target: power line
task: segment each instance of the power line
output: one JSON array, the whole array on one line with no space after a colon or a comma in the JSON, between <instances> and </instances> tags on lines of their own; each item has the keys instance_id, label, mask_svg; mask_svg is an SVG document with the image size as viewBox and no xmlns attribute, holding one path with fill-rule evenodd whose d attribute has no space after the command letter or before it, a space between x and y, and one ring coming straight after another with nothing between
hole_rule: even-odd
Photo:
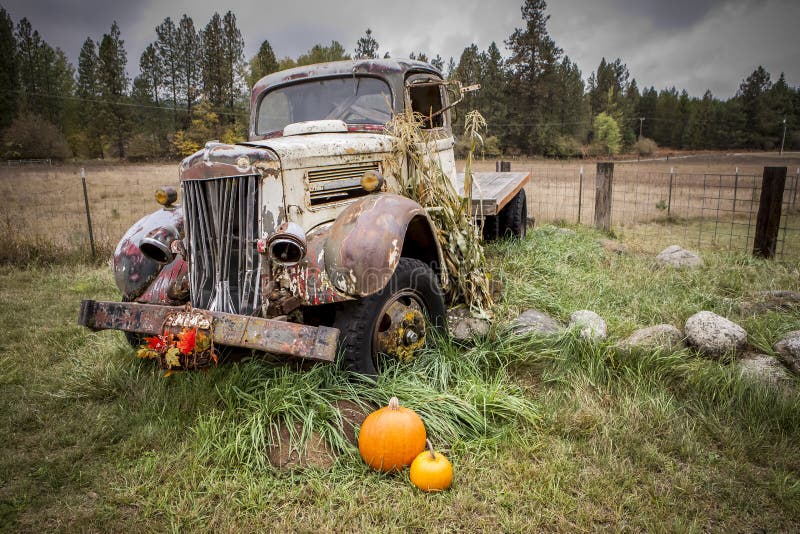
<instances>
[{"instance_id":1,"label":"power line","mask_svg":"<svg viewBox=\"0 0 800 534\"><path fill-rule=\"evenodd\" d=\"M174 111L182 112L187 111L185 107L164 106L153 104L145 104L121 101L113 101L96 98L81 97L76 95L58 95L42 93L30 93L20 90L0 89L0 93L11 94L24 94L27 96L56 99L94 103L105 104L116 106L131 107L135 108ZM219 115L236 116L244 116L249 117L249 113L245 112L234 112L212 109L213 112Z\"/></svg>"}]
</instances>

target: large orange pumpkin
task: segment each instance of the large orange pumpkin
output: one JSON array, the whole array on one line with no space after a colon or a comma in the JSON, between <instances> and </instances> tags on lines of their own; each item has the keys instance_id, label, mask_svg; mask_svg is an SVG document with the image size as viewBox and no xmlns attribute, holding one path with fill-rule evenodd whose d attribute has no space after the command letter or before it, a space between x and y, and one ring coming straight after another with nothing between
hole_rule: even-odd
<instances>
[{"instance_id":1,"label":"large orange pumpkin","mask_svg":"<svg viewBox=\"0 0 800 534\"><path fill-rule=\"evenodd\" d=\"M387 406L370 413L361 426L359 436L359 451L364 461L374 469L388 472L399 470L410 464L419 453L425 449L426 439L426 430L420 417L413 410L399 406L398 398L392 397Z\"/></svg>"},{"instance_id":2,"label":"large orange pumpkin","mask_svg":"<svg viewBox=\"0 0 800 534\"><path fill-rule=\"evenodd\" d=\"M448 459L440 453L434 451L431 441L427 441L429 450L421 452L413 461L411 465L409 474L411 482L420 489L424 491L441 491L450 487L452 481L453 473L452 466Z\"/></svg>"}]
</instances>

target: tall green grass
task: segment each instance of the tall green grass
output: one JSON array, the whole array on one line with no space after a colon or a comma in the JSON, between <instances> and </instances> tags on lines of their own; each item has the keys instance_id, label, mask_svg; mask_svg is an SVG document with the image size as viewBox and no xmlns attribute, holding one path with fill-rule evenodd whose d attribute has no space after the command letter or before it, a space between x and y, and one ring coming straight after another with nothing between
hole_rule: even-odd
<instances>
[{"instance_id":1,"label":"tall green grass","mask_svg":"<svg viewBox=\"0 0 800 534\"><path fill-rule=\"evenodd\" d=\"M0 292L7 305L0 312L0 373L1 471L6 494L0 494L0 518L10 525L87 527L99 530L142 529L252 530L258 528L332 530L397 525L419 530L432 527L428 517L460 529L512 530L671 529L790 530L800 517L800 399L796 380L778 388L742 378L735 361L714 361L688 350L621 350L617 344L635 328L667 321L681 328L687 316L707 308L744 325L751 348L770 354L772 344L789 330L800 329L800 312L789 310L743 315L740 305L759 289L800 289L796 267L741 256L704 252L707 267L693 272L657 268L649 255L607 253L597 242L600 235L585 228L570 236L543 226L522 241L498 243L486 249L493 274L505 280L505 293L496 310L498 319L487 335L464 345L442 336L410 364L392 366L375 381L368 381L329 364L301 369L254 358L166 378L150 362L137 360L119 333L89 333L73 325L79 298L116 298L113 283L105 268L37 267L27 272L0 266ZM338 408L344 400L366 412L385 404L392 395L420 413L436 446L449 454L457 471L453 490L433 497L414 491L403 475L385 476L373 473L361 463ZM557 336L511 336L507 328L517 312L534 306L565 321L574 309L594 309L609 322L609 340L589 344L570 332ZM337 457L330 469L281 470L269 465L267 450L289 430L289 446L300 450L318 436ZM95 502L85 496L90 491L100 494Z\"/></svg>"}]
</instances>

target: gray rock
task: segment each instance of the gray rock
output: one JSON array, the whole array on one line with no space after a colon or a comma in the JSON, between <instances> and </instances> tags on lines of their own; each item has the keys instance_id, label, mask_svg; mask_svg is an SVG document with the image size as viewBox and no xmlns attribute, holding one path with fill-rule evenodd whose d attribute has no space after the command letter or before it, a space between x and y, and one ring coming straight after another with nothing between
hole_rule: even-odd
<instances>
[{"instance_id":1,"label":"gray rock","mask_svg":"<svg viewBox=\"0 0 800 534\"><path fill-rule=\"evenodd\" d=\"M700 351L711 357L719 357L729 352L740 350L746 345L747 333L743 328L735 323L710 311L701 311L688 318L685 324L684 331L688 342Z\"/></svg>"},{"instance_id":2,"label":"gray rock","mask_svg":"<svg viewBox=\"0 0 800 534\"><path fill-rule=\"evenodd\" d=\"M677 268L696 268L701 267L705 264L700 256L695 253L682 248L677 245L671 245L660 252L656 257L656 261L660 264Z\"/></svg>"},{"instance_id":3,"label":"gray rock","mask_svg":"<svg viewBox=\"0 0 800 534\"><path fill-rule=\"evenodd\" d=\"M564 327L561 323L545 313L534 309L529 309L518 316L514 321L512 325L512 333L519 335L535 334L548 335L557 334L563 331Z\"/></svg>"},{"instance_id":4,"label":"gray rock","mask_svg":"<svg viewBox=\"0 0 800 534\"><path fill-rule=\"evenodd\" d=\"M592 311L588 310L579 310L572 313L570 317L569 328L571 329L576 328L580 329L579 336L585 340L590 341L601 341L607 338L607 327L605 322L599 315Z\"/></svg>"},{"instance_id":5,"label":"gray rock","mask_svg":"<svg viewBox=\"0 0 800 534\"><path fill-rule=\"evenodd\" d=\"M670 324L660 324L636 330L627 339L622 342L622 347L640 347L657 348L662 347L671 350L675 350L684 346L684 336L679 329Z\"/></svg>"},{"instance_id":6,"label":"gray rock","mask_svg":"<svg viewBox=\"0 0 800 534\"><path fill-rule=\"evenodd\" d=\"M750 353L746 353L737 363L740 369L741 376L752 381L761 382L770 386L774 386L786 381L791 378L784 367L773 357L764 354Z\"/></svg>"},{"instance_id":7,"label":"gray rock","mask_svg":"<svg viewBox=\"0 0 800 534\"><path fill-rule=\"evenodd\" d=\"M796 375L800 375L800 330L790 332L781 340L776 343L773 347L778 356L778 359L790 370Z\"/></svg>"},{"instance_id":8,"label":"gray rock","mask_svg":"<svg viewBox=\"0 0 800 534\"><path fill-rule=\"evenodd\" d=\"M476 336L484 336L489 332L490 324L488 320L476 318L471 316L466 308L457 308L450 311L448 315L448 327L453 338L460 341L465 341Z\"/></svg>"}]
</instances>

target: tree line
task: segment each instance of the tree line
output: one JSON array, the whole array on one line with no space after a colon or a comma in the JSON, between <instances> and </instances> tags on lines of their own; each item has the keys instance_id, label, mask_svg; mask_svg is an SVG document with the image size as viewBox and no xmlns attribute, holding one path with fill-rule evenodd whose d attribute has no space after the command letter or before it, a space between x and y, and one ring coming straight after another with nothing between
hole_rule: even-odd
<instances>
[{"instance_id":1,"label":"tree line","mask_svg":"<svg viewBox=\"0 0 800 534\"><path fill-rule=\"evenodd\" d=\"M198 26L188 14L174 20L169 16L154 28L153 40L140 55L137 75L131 80L125 42L116 21L105 34L84 39L76 70L62 50L50 46L25 17L15 23L0 6L0 129L3 135L0 156L7 158L126 158L130 160L178 157L199 149L209 138L232 142L246 137L250 89L259 78L284 68L345 59L387 57L370 29L356 42L352 56L341 43L316 44L300 56L278 58L268 40L263 41L257 53L246 61L244 41L233 12L214 13L204 26ZM412 50L407 57L428 62L465 85L482 84L479 92L468 94L453 116L456 135L463 132L463 118L469 109L480 109L490 126L484 149L487 155L520 154L566 157L615 154L625 150L652 151L656 145L681 149L774 149L781 144L786 129L785 149L800 148L800 88L789 86L782 73L776 80L761 66L743 80L734 97L723 101L707 91L700 99L675 88L640 88L621 59L603 60L585 81L582 72L549 35L545 0L524 0L521 25L505 41L506 54L493 42L485 51L472 44L466 47L457 60Z\"/></svg>"}]
</instances>

